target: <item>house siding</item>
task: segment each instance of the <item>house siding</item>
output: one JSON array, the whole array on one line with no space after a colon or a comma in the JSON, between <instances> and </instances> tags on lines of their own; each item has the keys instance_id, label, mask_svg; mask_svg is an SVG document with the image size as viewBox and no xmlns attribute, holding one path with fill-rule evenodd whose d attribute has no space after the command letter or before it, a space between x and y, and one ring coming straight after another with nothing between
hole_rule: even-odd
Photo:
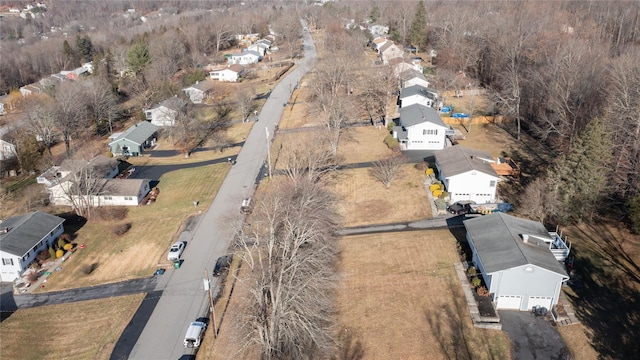
<instances>
[{"instance_id":1,"label":"house siding","mask_svg":"<svg viewBox=\"0 0 640 360\"><path fill-rule=\"evenodd\" d=\"M55 240L64 232L64 228L62 224L60 224L26 253L21 256L19 256L0 251L1 264L0 281L6 282L13 281L19 278L23 272L27 269L30 263L34 261L38 253L52 245ZM4 264L10 260L14 264Z\"/></svg>"},{"instance_id":2,"label":"house siding","mask_svg":"<svg viewBox=\"0 0 640 360\"><path fill-rule=\"evenodd\" d=\"M414 125L407 128L407 134L408 140L406 144L406 150L438 150L443 149L446 145L446 139L445 132L446 128L429 122L426 122ZM429 134L430 131L435 131L435 134Z\"/></svg>"},{"instance_id":3,"label":"house siding","mask_svg":"<svg viewBox=\"0 0 640 360\"><path fill-rule=\"evenodd\" d=\"M522 296L521 311L530 310L529 297L552 297L552 304L556 304L558 300L560 285L564 279L562 275L554 273L550 271L534 265L526 265L502 271L489 274L491 278L491 284L489 291L494 295L494 300L503 295L511 295ZM532 271L524 271L528 268L532 269Z\"/></svg>"},{"instance_id":4,"label":"house siding","mask_svg":"<svg viewBox=\"0 0 640 360\"><path fill-rule=\"evenodd\" d=\"M160 126L175 126L175 120L177 115L177 111L168 108L164 106L160 106L155 108L146 110L145 115L146 119L150 121L153 125Z\"/></svg>"},{"instance_id":5,"label":"house siding","mask_svg":"<svg viewBox=\"0 0 640 360\"><path fill-rule=\"evenodd\" d=\"M444 183L446 188L450 195L452 203L459 201L471 200L479 204L493 202L495 201L495 197L497 185L499 179L495 177L476 170L467 172L453 176L449 176L438 167L440 180ZM490 186L492 181L495 186Z\"/></svg>"},{"instance_id":6,"label":"house siding","mask_svg":"<svg viewBox=\"0 0 640 360\"><path fill-rule=\"evenodd\" d=\"M143 151L142 147L138 144L131 141L125 138L116 141L110 144L112 155L126 155L137 156L141 155Z\"/></svg>"}]
</instances>

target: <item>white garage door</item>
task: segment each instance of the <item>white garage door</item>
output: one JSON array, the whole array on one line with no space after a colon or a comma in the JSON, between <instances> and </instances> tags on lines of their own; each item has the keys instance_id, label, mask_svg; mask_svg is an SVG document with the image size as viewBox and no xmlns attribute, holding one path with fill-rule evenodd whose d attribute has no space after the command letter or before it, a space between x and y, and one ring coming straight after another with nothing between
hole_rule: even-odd
<instances>
[{"instance_id":1,"label":"white garage door","mask_svg":"<svg viewBox=\"0 0 640 360\"><path fill-rule=\"evenodd\" d=\"M532 309L534 305L535 306L542 306L549 310L551 309L551 304L552 298L550 297L540 297L531 296L529 299L527 306L528 306L528 310Z\"/></svg>"},{"instance_id":2,"label":"white garage door","mask_svg":"<svg viewBox=\"0 0 640 360\"><path fill-rule=\"evenodd\" d=\"M497 309L514 309L519 310L521 305L522 297L520 296L499 296L497 302Z\"/></svg>"}]
</instances>

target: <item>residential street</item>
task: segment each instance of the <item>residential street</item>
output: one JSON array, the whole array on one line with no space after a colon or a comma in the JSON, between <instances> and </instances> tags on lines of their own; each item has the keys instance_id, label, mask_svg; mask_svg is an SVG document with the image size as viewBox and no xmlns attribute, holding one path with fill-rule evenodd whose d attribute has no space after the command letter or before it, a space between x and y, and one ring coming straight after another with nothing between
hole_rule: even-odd
<instances>
[{"instance_id":1,"label":"residential street","mask_svg":"<svg viewBox=\"0 0 640 360\"><path fill-rule=\"evenodd\" d=\"M198 318L207 314L208 300L203 285L205 270L210 273L218 257L227 254L232 236L232 224L241 222L240 205L242 198L253 193L256 179L267 157L267 130L270 141L283 110L282 104L289 101L290 91L313 66L316 58L315 48L310 34L306 31L303 35L305 47L305 56L303 61L285 78L275 87L259 114L260 121L254 126L237 158L237 163L233 166L208 210L204 213L194 230L183 255L184 263L180 269L169 270L160 280L155 290L163 290L162 295L137 340L130 351L123 349L129 346L121 341L111 357L137 359L177 359L186 354L192 354L183 347L183 340L188 324ZM135 317L125 330L129 337L136 337L128 330L146 319ZM216 278L212 278L212 287L218 286Z\"/></svg>"}]
</instances>

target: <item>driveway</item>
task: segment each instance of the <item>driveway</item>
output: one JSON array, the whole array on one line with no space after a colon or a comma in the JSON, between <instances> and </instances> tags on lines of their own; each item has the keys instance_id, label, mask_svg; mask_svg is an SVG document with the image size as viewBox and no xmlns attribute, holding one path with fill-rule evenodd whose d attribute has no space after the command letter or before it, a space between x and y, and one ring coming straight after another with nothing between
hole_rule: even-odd
<instances>
[{"instance_id":1,"label":"driveway","mask_svg":"<svg viewBox=\"0 0 640 360\"><path fill-rule=\"evenodd\" d=\"M512 345L512 358L520 360L549 359L559 359L566 347L556 328L552 325L550 321L535 316L530 312L500 310L499 315L502 322L502 329L510 338Z\"/></svg>"}]
</instances>

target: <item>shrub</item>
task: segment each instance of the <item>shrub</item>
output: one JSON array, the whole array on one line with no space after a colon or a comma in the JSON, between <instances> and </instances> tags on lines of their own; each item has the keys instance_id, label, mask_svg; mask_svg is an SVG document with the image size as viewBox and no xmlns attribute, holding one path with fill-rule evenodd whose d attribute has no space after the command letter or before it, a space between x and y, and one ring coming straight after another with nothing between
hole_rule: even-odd
<instances>
[{"instance_id":1,"label":"shrub","mask_svg":"<svg viewBox=\"0 0 640 360\"><path fill-rule=\"evenodd\" d=\"M64 246L68 243L64 238L60 237L59 237L57 241L57 244L58 248L64 248Z\"/></svg>"},{"instance_id":2,"label":"shrub","mask_svg":"<svg viewBox=\"0 0 640 360\"><path fill-rule=\"evenodd\" d=\"M61 258L64 254L64 250L60 249L58 249L55 253L55 257L57 258Z\"/></svg>"},{"instance_id":3,"label":"shrub","mask_svg":"<svg viewBox=\"0 0 640 360\"><path fill-rule=\"evenodd\" d=\"M63 240L67 243L71 242L71 238L70 234L66 233L64 233L60 235L59 239L65 239Z\"/></svg>"},{"instance_id":4,"label":"shrub","mask_svg":"<svg viewBox=\"0 0 640 360\"><path fill-rule=\"evenodd\" d=\"M472 266L473 267L469 267L468 272L468 273L470 276L474 276L478 273L477 272L476 268Z\"/></svg>"},{"instance_id":5,"label":"shrub","mask_svg":"<svg viewBox=\"0 0 640 360\"><path fill-rule=\"evenodd\" d=\"M397 140L391 135L387 135L384 140L384 142L388 147L389 148L393 150L398 150L399 148L399 144Z\"/></svg>"},{"instance_id":6,"label":"shrub","mask_svg":"<svg viewBox=\"0 0 640 360\"><path fill-rule=\"evenodd\" d=\"M122 223L114 226L112 230L114 234L120 236L126 233L131 227L131 223Z\"/></svg>"},{"instance_id":7,"label":"shrub","mask_svg":"<svg viewBox=\"0 0 640 360\"><path fill-rule=\"evenodd\" d=\"M41 250L37 255L36 259L41 262L42 262L52 257L51 253L47 250Z\"/></svg>"},{"instance_id":8,"label":"shrub","mask_svg":"<svg viewBox=\"0 0 640 360\"><path fill-rule=\"evenodd\" d=\"M37 271L31 271L27 276L27 280L31 283L33 284L34 283L38 280L38 275Z\"/></svg>"},{"instance_id":9,"label":"shrub","mask_svg":"<svg viewBox=\"0 0 640 360\"><path fill-rule=\"evenodd\" d=\"M428 166L426 165L428 164L423 161L415 164L414 168L420 171L423 172L427 169Z\"/></svg>"},{"instance_id":10,"label":"shrub","mask_svg":"<svg viewBox=\"0 0 640 360\"><path fill-rule=\"evenodd\" d=\"M68 243L63 246L63 250L68 251L72 250L74 246L73 244L69 243Z\"/></svg>"},{"instance_id":11,"label":"shrub","mask_svg":"<svg viewBox=\"0 0 640 360\"><path fill-rule=\"evenodd\" d=\"M490 295L490 294L488 290L485 286L481 286L477 288L477 291L476 291L479 296L486 297Z\"/></svg>"},{"instance_id":12,"label":"shrub","mask_svg":"<svg viewBox=\"0 0 640 360\"><path fill-rule=\"evenodd\" d=\"M474 287L476 287L480 286L481 282L481 281L478 277L474 277L471 282Z\"/></svg>"},{"instance_id":13,"label":"shrub","mask_svg":"<svg viewBox=\"0 0 640 360\"><path fill-rule=\"evenodd\" d=\"M56 256L56 251L52 248L54 247L50 247L48 248L49 258L55 258Z\"/></svg>"},{"instance_id":14,"label":"shrub","mask_svg":"<svg viewBox=\"0 0 640 360\"><path fill-rule=\"evenodd\" d=\"M98 221L121 220L125 219L128 214L128 209L125 207L99 207L94 209L91 219Z\"/></svg>"}]
</instances>

